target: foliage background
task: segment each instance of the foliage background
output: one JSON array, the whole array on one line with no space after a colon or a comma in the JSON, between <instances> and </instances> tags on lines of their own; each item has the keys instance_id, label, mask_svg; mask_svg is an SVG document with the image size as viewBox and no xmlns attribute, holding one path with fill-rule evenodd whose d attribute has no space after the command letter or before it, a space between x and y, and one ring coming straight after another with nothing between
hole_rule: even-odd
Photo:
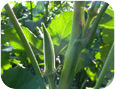
<instances>
[{"instance_id":1,"label":"foliage background","mask_svg":"<svg viewBox=\"0 0 116 90\"><path fill-rule=\"evenodd\" d=\"M36 26L41 27L41 22L44 22L47 27L47 29L50 34L52 38L55 50L56 63L57 69L57 73L55 81L56 88L58 86L59 80L61 73L64 57L68 44L70 38L70 34L72 25L73 9L73 1L68 2L66 1L60 2L62 1L49 1L51 2L45 1L40 1L36 2L30 1L17 2L13 1L9 4L13 6L13 9L16 15L30 44L31 45L39 64L42 72L43 70L44 61L43 52L43 42L42 44L43 35L42 31L39 31L35 29ZM36 80L35 73L31 64L29 57L27 57L25 50L21 41L5 11L4 7L1 12L1 73L3 82L8 86L12 88L39 88L38 84L41 85L41 83L37 81ZM106 11L100 22L99 26L96 33L96 36L92 44L82 52L80 58L84 59L82 60L84 61L80 63L80 68L77 70L76 75L73 82L72 88L85 88L89 87L93 88L95 84L101 70L106 59L110 49L114 41L114 11L113 11L111 6L109 6ZM106 74L105 78L102 84L102 87L105 87L112 79L114 75L114 62L112 62L109 67ZM85 9L86 7L85 14L85 18L87 18L87 9L90 5L92 3L88 1L86 4ZM44 77L46 84L48 84L46 77ZM24 78L27 77L26 79Z\"/></svg>"}]
</instances>

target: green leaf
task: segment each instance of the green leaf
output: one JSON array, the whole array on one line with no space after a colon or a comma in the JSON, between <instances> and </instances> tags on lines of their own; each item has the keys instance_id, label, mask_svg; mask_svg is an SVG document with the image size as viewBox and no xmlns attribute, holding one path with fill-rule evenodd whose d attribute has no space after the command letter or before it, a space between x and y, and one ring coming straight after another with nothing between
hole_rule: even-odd
<instances>
[{"instance_id":1,"label":"green leaf","mask_svg":"<svg viewBox=\"0 0 116 90\"><path fill-rule=\"evenodd\" d=\"M108 8L107 8L105 12L105 15L101 18L99 26L100 26L110 29L114 29L114 11L112 9Z\"/></svg>"},{"instance_id":2,"label":"green leaf","mask_svg":"<svg viewBox=\"0 0 116 90\"><path fill-rule=\"evenodd\" d=\"M98 78L97 77L96 73L92 72L90 68L89 67L86 71L91 80L94 81Z\"/></svg>"},{"instance_id":3,"label":"green leaf","mask_svg":"<svg viewBox=\"0 0 116 90\"><path fill-rule=\"evenodd\" d=\"M101 61L101 53L99 52L98 51L95 55L95 59L100 59Z\"/></svg>"},{"instance_id":4,"label":"green leaf","mask_svg":"<svg viewBox=\"0 0 116 90\"><path fill-rule=\"evenodd\" d=\"M23 65L19 63L22 62L20 60L16 60L16 56L11 55L11 54L13 47L11 46L2 46L1 53L1 76L3 74L3 70L9 70L7 69L12 68L12 63L17 65L21 67L23 67Z\"/></svg>"},{"instance_id":5,"label":"green leaf","mask_svg":"<svg viewBox=\"0 0 116 90\"><path fill-rule=\"evenodd\" d=\"M23 3L21 3L29 9L31 9L30 2L31 1L23 1ZM32 1L31 0L32 8L36 7L35 6L35 3Z\"/></svg>"},{"instance_id":6,"label":"green leaf","mask_svg":"<svg viewBox=\"0 0 116 90\"><path fill-rule=\"evenodd\" d=\"M24 50L23 44L20 39L15 29L13 28L5 30L4 31L4 35L2 35L2 41L1 39L2 44L6 44L4 43L9 42L9 45L14 47L16 49L20 50ZM30 31L26 28L24 27L22 27L24 33L30 44L38 49L42 48L42 40L40 40Z\"/></svg>"},{"instance_id":7,"label":"green leaf","mask_svg":"<svg viewBox=\"0 0 116 90\"><path fill-rule=\"evenodd\" d=\"M35 16L39 13L43 13L44 9L44 5L45 1L44 2L42 1L38 1L32 12L33 14L33 16Z\"/></svg>"},{"instance_id":8,"label":"green leaf","mask_svg":"<svg viewBox=\"0 0 116 90\"><path fill-rule=\"evenodd\" d=\"M15 67L15 68L10 69L4 72L2 76L2 81L3 79L4 84L11 88L20 89L43 89L41 88L46 89L44 87L44 83L43 85L41 78L36 76L31 73L27 70L19 67ZM38 77L39 78L39 82L38 79Z\"/></svg>"},{"instance_id":9,"label":"green leaf","mask_svg":"<svg viewBox=\"0 0 116 90\"><path fill-rule=\"evenodd\" d=\"M104 64L108 55L112 45L114 41L114 30L110 29L112 30L108 29L104 29L103 32L102 37L103 41L105 44L100 46L101 59ZM104 79L104 83L106 83L107 85L108 80L112 78L114 76L114 72L111 71L114 71L114 59L113 62L110 63L108 69L107 67L106 75L105 73L106 78Z\"/></svg>"},{"instance_id":10,"label":"green leaf","mask_svg":"<svg viewBox=\"0 0 116 90\"><path fill-rule=\"evenodd\" d=\"M114 41L114 30L112 29L104 29L103 32L103 42L107 44L112 44Z\"/></svg>"},{"instance_id":11,"label":"green leaf","mask_svg":"<svg viewBox=\"0 0 116 90\"><path fill-rule=\"evenodd\" d=\"M105 12L107 14L111 16L112 17L114 17L114 12L111 8L107 8Z\"/></svg>"},{"instance_id":12,"label":"green leaf","mask_svg":"<svg viewBox=\"0 0 116 90\"><path fill-rule=\"evenodd\" d=\"M68 43L70 36L72 24L72 20L73 12L65 12L56 16L55 17L54 21L53 19L52 21L48 28L47 29L50 34L52 38L53 43L55 46L55 51L58 55L59 53L59 52L62 53L64 51L61 52L60 51L65 47L66 47L66 46Z\"/></svg>"},{"instance_id":13,"label":"green leaf","mask_svg":"<svg viewBox=\"0 0 116 90\"><path fill-rule=\"evenodd\" d=\"M31 20L25 20L25 26L30 30L33 32L35 32L35 29L37 26L40 27L42 22L44 22L44 19L43 18L39 18L39 19L35 21Z\"/></svg>"},{"instance_id":14,"label":"green leaf","mask_svg":"<svg viewBox=\"0 0 116 90\"><path fill-rule=\"evenodd\" d=\"M111 45L108 44L106 45L104 45L103 48L100 49L101 55L101 59L104 64L105 62L107 57L112 45L110 44ZM111 64L113 65L109 65L113 68L114 64L113 66L114 63Z\"/></svg>"},{"instance_id":15,"label":"green leaf","mask_svg":"<svg viewBox=\"0 0 116 90\"><path fill-rule=\"evenodd\" d=\"M100 46L101 50L100 48L101 55L101 58L104 63L107 57L111 47L114 41L114 30L106 29L104 29L103 32L102 38L104 43L106 43L102 46Z\"/></svg>"},{"instance_id":16,"label":"green leaf","mask_svg":"<svg viewBox=\"0 0 116 90\"><path fill-rule=\"evenodd\" d=\"M3 70L7 70L13 66L11 65L9 60L10 60L9 56L9 52L1 52L1 74L3 74Z\"/></svg>"}]
</instances>

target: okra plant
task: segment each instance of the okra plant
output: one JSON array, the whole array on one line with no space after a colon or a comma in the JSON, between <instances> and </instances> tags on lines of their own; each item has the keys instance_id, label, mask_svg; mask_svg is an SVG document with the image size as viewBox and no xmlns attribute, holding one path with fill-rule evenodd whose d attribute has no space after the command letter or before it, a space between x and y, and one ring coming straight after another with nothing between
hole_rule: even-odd
<instances>
[{"instance_id":1,"label":"okra plant","mask_svg":"<svg viewBox=\"0 0 116 90\"><path fill-rule=\"evenodd\" d=\"M5 4L3 12L2 10L1 15L7 15L2 17L2 35L1 33L2 38L1 41L2 43L1 56L2 54L1 63L2 81L8 86L12 88L23 89L30 89L28 88L37 89L48 89L46 88L55 89L69 89L76 88L81 89L89 87L97 89L102 87L106 87L108 83L112 82L114 71L113 67L112 67L114 59L114 52L113 29L114 29L113 22L114 17L112 7L108 3L101 1L37 1L36 4L32 1L25 1L26 8L23 4L15 2L14 4L14 8L12 9L9 4ZM103 77L108 77L107 72L111 77L107 79ZM11 21L13 26L7 26ZM21 7L18 10L17 7ZM108 38L108 36L112 36ZM105 54L105 50L107 50ZM5 61L5 59L9 59ZM6 62L8 66L6 66ZM9 21L4 21L7 20Z\"/></svg>"}]
</instances>

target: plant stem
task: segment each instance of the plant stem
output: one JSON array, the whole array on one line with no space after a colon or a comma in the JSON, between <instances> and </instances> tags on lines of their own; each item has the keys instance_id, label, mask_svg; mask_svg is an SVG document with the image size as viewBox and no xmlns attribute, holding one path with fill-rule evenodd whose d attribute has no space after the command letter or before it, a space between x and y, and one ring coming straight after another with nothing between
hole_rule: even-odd
<instances>
[{"instance_id":1,"label":"plant stem","mask_svg":"<svg viewBox=\"0 0 116 90\"><path fill-rule=\"evenodd\" d=\"M48 1L45 6L46 11L45 15L46 19L47 22L47 18L49 14L48 9L49 1Z\"/></svg>"},{"instance_id":2,"label":"plant stem","mask_svg":"<svg viewBox=\"0 0 116 90\"><path fill-rule=\"evenodd\" d=\"M62 89L66 89L71 88L73 80L75 73L76 64L78 59L78 57L80 53L82 48L81 47L81 40L77 40L80 38L80 33L81 35L82 28L84 24L84 11L85 1L75 1L74 4L73 21L72 19L72 29L70 39L68 48L66 53L64 62L63 66L63 70L62 71L60 80L59 84L59 88Z\"/></svg>"},{"instance_id":3,"label":"plant stem","mask_svg":"<svg viewBox=\"0 0 116 90\"><path fill-rule=\"evenodd\" d=\"M94 22L87 35L84 42L84 47L89 46L87 45L91 44L92 40L93 41L97 28L101 18L103 15L108 6L108 3L105 3L102 8L100 12L97 16Z\"/></svg>"},{"instance_id":4,"label":"plant stem","mask_svg":"<svg viewBox=\"0 0 116 90\"><path fill-rule=\"evenodd\" d=\"M6 4L5 7L5 9L9 17L17 32L24 46L28 56L30 59L33 67L36 74L42 81L41 80L42 84L42 87L40 88L46 88L44 84L44 83L41 73L39 66L34 54L30 45L27 40L26 36L25 36L23 31L20 25L19 24L19 23L14 13L9 4Z\"/></svg>"},{"instance_id":5,"label":"plant stem","mask_svg":"<svg viewBox=\"0 0 116 90\"><path fill-rule=\"evenodd\" d=\"M89 8L87 13L88 15L87 20L85 25L84 23L84 26L82 30L82 38L85 38L86 34L87 36L87 32L88 30L90 25L95 17L96 16L98 15L98 10L100 6L101 2L102 1L93 1L91 7Z\"/></svg>"},{"instance_id":6,"label":"plant stem","mask_svg":"<svg viewBox=\"0 0 116 90\"><path fill-rule=\"evenodd\" d=\"M113 44L107 58L104 65L102 70L100 74L97 82L95 86L95 89L99 89L101 85L104 78L106 72L110 64L110 62L113 62L114 58L114 44Z\"/></svg>"},{"instance_id":7,"label":"plant stem","mask_svg":"<svg viewBox=\"0 0 116 90\"><path fill-rule=\"evenodd\" d=\"M82 30L83 25L84 27L85 20L84 15L84 11L85 1L75 1L74 4L73 18L72 23L72 27L70 39L67 51L66 53L69 52L71 47L72 47L73 41L79 37Z\"/></svg>"},{"instance_id":8,"label":"plant stem","mask_svg":"<svg viewBox=\"0 0 116 90\"><path fill-rule=\"evenodd\" d=\"M49 88L51 89L55 89L54 80L54 75L51 75L47 76L49 84Z\"/></svg>"},{"instance_id":9,"label":"plant stem","mask_svg":"<svg viewBox=\"0 0 116 90\"><path fill-rule=\"evenodd\" d=\"M94 17L92 17L88 16L86 23L83 28L82 30L83 34L82 32L82 37L83 39L86 35L90 25L91 25L92 21L93 21Z\"/></svg>"},{"instance_id":10,"label":"plant stem","mask_svg":"<svg viewBox=\"0 0 116 90\"><path fill-rule=\"evenodd\" d=\"M81 50L82 46L81 48L82 44L81 46L81 40L75 40L73 43L73 44L69 52L66 54L64 62L62 71L59 84L59 89L67 89L71 88L72 84L75 74L75 70L78 58L80 54Z\"/></svg>"},{"instance_id":11,"label":"plant stem","mask_svg":"<svg viewBox=\"0 0 116 90\"><path fill-rule=\"evenodd\" d=\"M30 1L30 5L31 11L31 20L33 20L33 16L32 9L32 1Z\"/></svg>"}]
</instances>

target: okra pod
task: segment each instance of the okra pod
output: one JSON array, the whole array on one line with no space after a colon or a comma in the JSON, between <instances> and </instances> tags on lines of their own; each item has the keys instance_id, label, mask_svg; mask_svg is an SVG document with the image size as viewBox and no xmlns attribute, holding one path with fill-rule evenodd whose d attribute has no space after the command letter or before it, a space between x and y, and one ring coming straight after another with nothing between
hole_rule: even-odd
<instances>
[{"instance_id":1,"label":"okra pod","mask_svg":"<svg viewBox=\"0 0 116 90\"><path fill-rule=\"evenodd\" d=\"M45 76L47 76L49 83L49 87L51 88L55 88L54 85L54 78L53 77L56 70L55 65L55 57L54 48L51 37L50 36L44 24L45 23L42 23L42 27L44 35L43 43L44 49L44 72Z\"/></svg>"}]
</instances>

